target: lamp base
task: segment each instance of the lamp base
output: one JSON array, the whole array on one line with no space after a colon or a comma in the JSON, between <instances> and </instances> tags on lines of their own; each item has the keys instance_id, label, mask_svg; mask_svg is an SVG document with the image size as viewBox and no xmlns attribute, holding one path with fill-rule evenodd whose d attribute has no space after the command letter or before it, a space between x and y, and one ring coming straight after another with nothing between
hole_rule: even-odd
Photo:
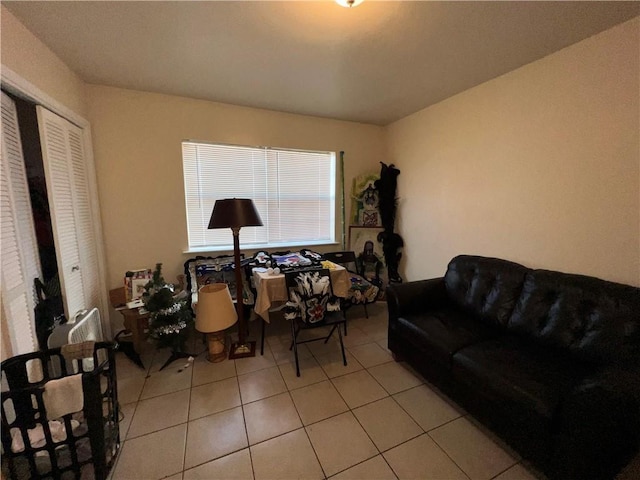
<instances>
[{"instance_id":1,"label":"lamp base","mask_svg":"<svg viewBox=\"0 0 640 480\"><path fill-rule=\"evenodd\" d=\"M227 356L226 354L225 331L218 331L220 332L207 333L208 352L207 359L210 362L216 363L225 360Z\"/></svg>"},{"instance_id":2,"label":"lamp base","mask_svg":"<svg viewBox=\"0 0 640 480\"><path fill-rule=\"evenodd\" d=\"M243 344L236 342L231 345L229 356L228 359L233 359L249 357L255 357L256 343L255 341L248 341Z\"/></svg>"}]
</instances>

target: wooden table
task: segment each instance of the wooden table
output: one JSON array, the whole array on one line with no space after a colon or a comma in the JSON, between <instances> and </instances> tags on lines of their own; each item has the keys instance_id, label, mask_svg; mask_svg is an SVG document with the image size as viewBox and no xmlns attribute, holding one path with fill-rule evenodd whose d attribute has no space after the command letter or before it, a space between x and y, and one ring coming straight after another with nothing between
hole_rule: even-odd
<instances>
[{"instance_id":1,"label":"wooden table","mask_svg":"<svg viewBox=\"0 0 640 480\"><path fill-rule=\"evenodd\" d=\"M111 305L123 315L123 322L125 329L131 332L131 339L135 352L141 354L146 337L145 331L148 330L149 322L149 313L145 311L145 313L141 313L139 308L130 309L121 307L125 304L125 290L123 286L109 291Z\"/></svg>"},{"instance_id":2,"label":"wooden table","mask_svg":"<svg viewBox=\"0 0 640 480\"><path fill-rule=\"evenodd\" d=\"M125 329L131 332L133 346L136 353L140 354L143 348L149 326L149 312L140 313L140 308L134 308L132 309L126 308L126 301L125 288L121 287L110 290L109 294L111 306L123 315L123 322ZM184 289L185 281L185 276L182 274L177 276L176 291L180 291Z\"/></svg>"},{"instance_id":3,"label":"wooden table","mask_svg":"<svg viewBox=\"0 0 640 480\"><path fill-rule=\"evenodd\" d=\"M269 310L281 305L288 300L288 293L286 287L284 274L270 275L261 269L253 269L253 276L257 293L254 310L264 321L269 322ZM330 275L334 295L345 299L348 295L350 284L349 272L342 266L336 265L334 269L330 269Z\"/></svg>"}]
</instances>

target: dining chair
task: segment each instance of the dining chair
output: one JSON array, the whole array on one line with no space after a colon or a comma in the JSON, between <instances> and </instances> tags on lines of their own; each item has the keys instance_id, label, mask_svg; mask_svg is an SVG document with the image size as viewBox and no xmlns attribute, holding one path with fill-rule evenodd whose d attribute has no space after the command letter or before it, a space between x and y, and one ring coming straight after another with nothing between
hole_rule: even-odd
<instances>
[{"instance_id":1,"label":"dining chair","mask_svg":"<svg viewBox=\"0 0 640 480\"><path fill-rule=\"evenodd\" d=\"M343 360L343 365L347 364L340 325L346 326L346 317L340 307L340 300L333 295L330 273L328 269L317 269L299 270L285 273L285 281L289 299L283 309L284 318L291 322L292 341L291 346L294 352L296 367L296 376L300 376L298 353L298 345L315 341L323 340L326 344L337 329ZM321 327L332 327L326 337L316 337L299 340L300 332Z\"/></svg>"},{"instance_id":2,"label":"dining chair","mask_svg":"<svg viewBox=\"0 0 640 480\"><path fill-rule=\"evenodd\" d=\"M340 265L348 270L350 279L350 286L347 298L343 300L343 307L345 311L352 306L358 304L363 305L366 318L369 318L367 305L376 301L379 291L379 287L365 278L361 273L357 271L357 265L355 252L351 251L337 251L323 254L324 259Z\"/></svg>"}]
</instances>

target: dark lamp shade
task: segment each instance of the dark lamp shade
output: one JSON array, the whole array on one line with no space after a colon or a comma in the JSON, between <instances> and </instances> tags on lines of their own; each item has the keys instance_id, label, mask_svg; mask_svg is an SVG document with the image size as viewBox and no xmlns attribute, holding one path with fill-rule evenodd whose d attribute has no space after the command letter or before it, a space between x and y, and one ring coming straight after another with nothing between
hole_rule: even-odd
<instances>
[{"instance_id":1,"label":"dark lamp shade","mask_svg":"<svg viewBox=\"0 0 640 480\"><path fill-rule=\"evenodd\" d=\"M208 227L208 229L225 228L236 228L248 226L262 226L263 224L252 200L250 199L222 199L216 201L214 207Z\"/></svg>"},{"instance_id":2,"label":"dark lamp shade","mask_svg":"<svg viewBox=\"0 0 640 480\"><path fill-rule=\"evenodd\" d=\"M223 283L213 283L201 287L198 292L198 302L196 308L195 328L199 331L205 333L215 332L224 330L236 323L237 319L236 309L232 300L227 284Z\"/></svg>"}]
</instances>

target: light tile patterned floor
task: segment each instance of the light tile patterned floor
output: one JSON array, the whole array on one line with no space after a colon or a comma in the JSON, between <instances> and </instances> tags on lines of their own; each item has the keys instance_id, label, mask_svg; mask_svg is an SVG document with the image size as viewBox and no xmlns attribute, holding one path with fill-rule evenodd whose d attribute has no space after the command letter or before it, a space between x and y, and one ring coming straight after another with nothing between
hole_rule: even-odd
<instances>
[{"instance_id":1,"label":"light tile patterned floor","mask_svg":"<svg viewBox=\"0 0 640 480\"><path fill-rule=\"evenodd\" d=\"M151 345L143 357L147 370L140 369L118 352L119 397L124 417L120 425L123 444L112 476L113 480L270 479L399 479L530 480L540 477L489 432L476 425L464 411L441 394L405 364L394 362L386 346L387 311L385 302L369 306L370 319L366 319L361 307L348 311L349 333L345 338L348 366L343 366L338 341L316 342L300 348L301 378L295 376L288 326L284 320L274 315L267 331L264 356L209 364L202 352L192 364L180 359L159 372L169 353L165 351L154 351ZM194 351L203 352L205 347L197 337L191 344ZM252 324L252 333L259 330L257 324Z\"/></svg>"}]
</instances>

